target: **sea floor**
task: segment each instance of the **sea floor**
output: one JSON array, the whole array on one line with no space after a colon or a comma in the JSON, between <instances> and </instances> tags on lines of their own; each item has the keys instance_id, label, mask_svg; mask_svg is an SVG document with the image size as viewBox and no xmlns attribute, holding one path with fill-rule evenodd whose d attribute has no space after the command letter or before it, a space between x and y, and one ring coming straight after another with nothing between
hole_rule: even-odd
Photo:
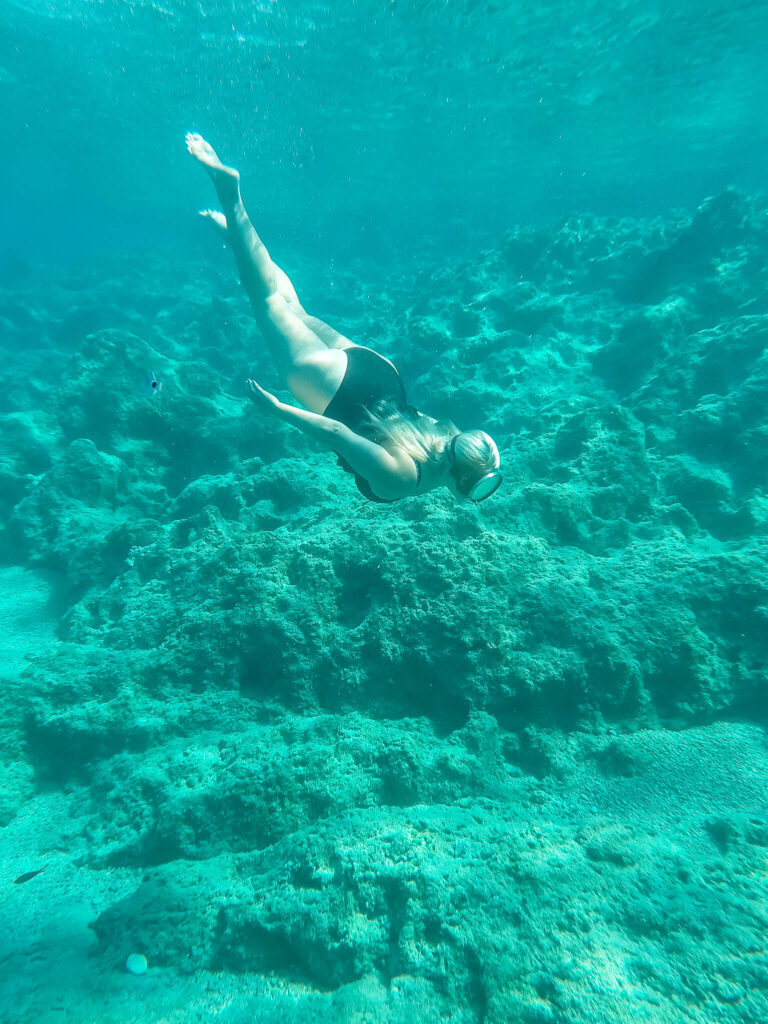
<instances>
[{"instance_id":1,"label":"sea floor","mask_svg":"<svg viewBox=\"0 0 768 1024\"><path fill-rule=\"evenodd\" d=\"M480 509L439 492L386 507L366 503L327 451L247 403L243 381L251 375L286 398L223 256L122 260L67 271L18 266L3 277L0 499L0 1018L24 1024L191 1021L507 1022L759 1024L768 1019L768 799L766 402L768 398L768 227L762 200L727 191L696 210L650 221L573 218L544 229L518 229L467 262L427 256L395 272L361 260L333 273L289 253L304 303L352 337L395 359L417 407L493 433L503 454L505 487ZM129 953L147 957L145 975L125 972Z\"/></svg>"}]
</instances>

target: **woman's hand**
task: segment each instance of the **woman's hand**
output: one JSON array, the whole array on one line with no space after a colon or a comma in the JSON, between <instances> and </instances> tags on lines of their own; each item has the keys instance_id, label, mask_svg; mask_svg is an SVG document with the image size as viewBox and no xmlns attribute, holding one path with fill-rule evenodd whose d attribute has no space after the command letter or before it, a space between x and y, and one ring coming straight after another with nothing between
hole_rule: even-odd
<instances>
[{"instance_id":1,"label":"woman's hand","mask_svg":"<svg viewBox=\"0 0 768 1024\"><path fill-rule=\"evenodd\" d=\"M283 405L277 397L264 389L254 380L248 378L247 383L251 393L251 398L257 406L264 408L274 413L279 413L282 409Z\"/></svg>"}]
</instances>

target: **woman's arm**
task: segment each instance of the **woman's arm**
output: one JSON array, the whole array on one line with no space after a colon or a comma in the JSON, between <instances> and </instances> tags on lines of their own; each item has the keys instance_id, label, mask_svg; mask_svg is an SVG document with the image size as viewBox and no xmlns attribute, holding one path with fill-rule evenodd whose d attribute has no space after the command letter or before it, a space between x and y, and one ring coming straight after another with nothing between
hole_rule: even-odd
<instances>
[{"instance_id":1,"label":"woman's arm","mask_svg":"<svg viewBox=\"0 0 768 1024\"><path fill-rule=\"evenodd\" d=\"M403 497L418 480L415 464L409 456L395 457L380 445L361 436L340 422L310 411L284 403L249 379L252 396L258 404L267 406L280 418L292 424L340 455L355 472L366 479L376 494L383 498Z\"/></svg>"},{"instance_id":2,"label":"woman's arm","mask_svg":"<svg viewBox=\"0 0 768 1024\"><path fill-rule=\"evenodd\" d=\"M296 426L305 433L315 438L341 456L355 472L366 479L376 494L383 498L402 497L417 481L417 474L414 462L410 457L396 458L380 445L361 436L340 422L306 410L281 403L281 408L277 410L280 418Z\"/></svg>"}]
</instances>

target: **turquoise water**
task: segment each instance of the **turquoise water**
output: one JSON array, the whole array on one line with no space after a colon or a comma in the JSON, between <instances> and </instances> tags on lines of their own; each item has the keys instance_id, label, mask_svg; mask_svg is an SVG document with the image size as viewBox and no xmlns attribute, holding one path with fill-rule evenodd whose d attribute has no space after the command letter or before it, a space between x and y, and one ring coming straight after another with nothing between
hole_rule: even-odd
<instances>
[{"instance_id":1,"label":"turquoise water","mask_svg":"<svg viewBox=\"0 0 768 1024\"><path fill-rule=\"evenodd\" d=\"M768 651L768 239L765 5L417 3L15 2L0 0L0 118L8 143L0 177L0 978L0 1020L19 1022L360 1022L756 1024L768 1019L768 768L766 674ZM322 445L246 401L246 376L288 399L222 240L194 215L216 196L184 146L185 131L201 131L239 171L252 220L310 312L395 361L419 409L493 434L501 450L505 484L485 505L458 504L444 488L388 506L366 502Z\"/></svg>"}]
</instances>

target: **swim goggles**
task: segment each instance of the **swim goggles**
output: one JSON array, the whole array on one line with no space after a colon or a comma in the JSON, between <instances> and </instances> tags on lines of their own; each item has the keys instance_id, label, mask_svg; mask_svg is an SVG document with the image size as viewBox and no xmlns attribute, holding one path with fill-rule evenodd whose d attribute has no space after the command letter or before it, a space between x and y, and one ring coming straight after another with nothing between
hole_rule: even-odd
<instances>
[{"instance_id":1,"label":"swim goggles","mask_svg":"<svg viewBox=\"0 0 768 1024\"><path fill-rule=\"evenodd\" d=\"M487 472L473 480L467 476L459 477L454 474L457 488L462 495L475 502L480 502L491 496L502 483L503 477L498 469ZM455 449L456 440L458 435L454 435L450 445L449 450L452 463L452 469L456 466L457 460Z\"/></svg>"}]
</instances>

